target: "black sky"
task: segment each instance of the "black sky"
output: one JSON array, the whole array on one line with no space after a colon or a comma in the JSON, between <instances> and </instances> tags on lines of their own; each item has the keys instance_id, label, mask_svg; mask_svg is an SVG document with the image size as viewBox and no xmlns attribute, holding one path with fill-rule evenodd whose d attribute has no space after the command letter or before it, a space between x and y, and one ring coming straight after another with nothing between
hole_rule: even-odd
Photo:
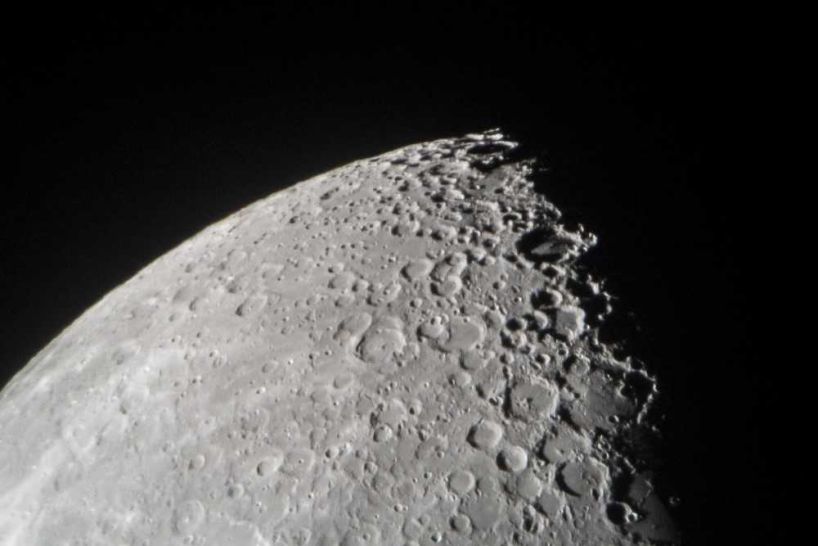
<instances>
[{"instance_id":1,"label":"black sky","mask_svg":"<svg viewBox=\"0 0 818 546\"><path fill-rule=\"evenodd\" d=\"M771 204L753 188L754 140L764 116L765 37L733 14L684 13L599 16L593 22L497 3L406 4L386 10L282 6L209 10L147 6L103 11L73 7L55 11L22 10L6 16L0 66L7 164L0 230L1 384L82 311L155 258L214 221L271 192L344 163L418 141L502 126L551 168L542 189L570 218L584 223L601 238L591 261L642 324L634 346L660 376L669 404L666 448L668 487L681 498L680 517L691 544L769 544L785 537L773 515L783 493L772 474L779 462L765 442L779 401L761 360L757 289L765 273L757 261L759 249L770 248L772 238L763 219Z\"/></svg>"}]
</instances>

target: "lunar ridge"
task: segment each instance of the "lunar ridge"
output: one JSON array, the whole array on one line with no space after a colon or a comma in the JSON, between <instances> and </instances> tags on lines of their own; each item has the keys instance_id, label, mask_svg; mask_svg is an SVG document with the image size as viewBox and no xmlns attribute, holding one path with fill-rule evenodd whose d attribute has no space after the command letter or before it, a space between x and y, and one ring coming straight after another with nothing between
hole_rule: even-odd
<instances>
[{"instance_id":1,"label":"lunar ridge","mask_svg":"<svg viewBox=\"0 0 818 546\"><path fill-rule=\"evenodd\" d=\"M625 438L657 432L647 415L659 391L654 377L598 335L613 307L603 285L578 264L597 239L585 229L565 226L558 209L534 188L535 159L518 159L518 145L496 130L411 145L336 168L259 200L207 228L164 255L97 302L40 351L0 392L0 545L252 545L609 545L679 543L678 532L654 486L654 471L627 448Z\"/></svg>"}]
</instances>

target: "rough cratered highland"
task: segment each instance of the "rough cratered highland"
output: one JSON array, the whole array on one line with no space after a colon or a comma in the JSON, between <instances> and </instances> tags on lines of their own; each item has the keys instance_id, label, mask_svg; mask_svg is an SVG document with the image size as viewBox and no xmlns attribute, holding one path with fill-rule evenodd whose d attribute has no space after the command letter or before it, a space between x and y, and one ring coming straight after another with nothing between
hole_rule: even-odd
<instances>
[{"instance_id":1,"label":"rough cratered highland","mask_svg":"<svg viewBox=\"0 0 818 546\"><path fill-rule=\"evenodd\" d=\"M410 146L333 170L261 200L210 227L162 257L98 302L33 358L0 395L0 545L202 545L639 544L677 540L647 472L636 463L623 440L648 427L644 416L656 392L654 379L599 339L599 328L610 308L606 293L576 262L595 240L588 232L563 227L558 210L532 188L533 162L509 157L516 145L493 131Z\"/></svg>"}]
</instances>

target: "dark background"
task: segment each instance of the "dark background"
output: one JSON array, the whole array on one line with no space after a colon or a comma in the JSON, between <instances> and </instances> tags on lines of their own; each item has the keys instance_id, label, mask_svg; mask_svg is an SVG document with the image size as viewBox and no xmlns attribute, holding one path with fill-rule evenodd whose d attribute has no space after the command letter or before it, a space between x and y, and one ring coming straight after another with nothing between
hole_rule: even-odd
<instances>
[{"instance_id":1,"label":"dark background","mask_svg":"<svg viewBox=\"0 0 818 546\"><path fill-rule=\"evenodd\" d=\"M429 5L405 3L390 9L300 7L227 8L217 11L140 5L132 10L19 11L6 16L0 60L7 174L0 210L0 386L81 312L155 258L213 222L256 199L332 167L418 141L502 126L551 168L542 189L569 217L587 225L602 241L589 260L642 325L633 346L659 376L669 404L664 445L666 493L680 496L678 516L690 544L773 544L785 538L775 514L784 497L774 473L784 459L767 440L779 402L776 383L766 376L759 343L770 333L762 327L764 257L776 244L767 227L772 204L754 185L761 154L756 147L771 100L766 87L771 76L768 25L713 13L593 14L575 20L498 3Z\"/></svg>"}]
</instances>

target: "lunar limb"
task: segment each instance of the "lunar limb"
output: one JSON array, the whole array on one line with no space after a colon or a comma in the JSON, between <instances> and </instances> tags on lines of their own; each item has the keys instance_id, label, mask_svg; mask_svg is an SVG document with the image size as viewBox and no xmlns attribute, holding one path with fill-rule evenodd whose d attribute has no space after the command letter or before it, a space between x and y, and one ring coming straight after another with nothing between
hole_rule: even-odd
<instances>
[{"instance_id":1,"label":"lunar limb","mask_svg":"<svg viewBox=\"0 0 818 546\"><path fill-rule=\"evenodd\" d=\"M644 417L658 392L654 378L598 336L610 310L609 295L578 263L597 239L587 231L563 226L558 209L533 189L534 160L514 159L516 146L497 130L412 145L332 170L254 203L206 229L163 256L96 303L35 356L0 393L0 545L120 545L484 545L655 544L679 541L675 527L654 488L651 470L638 462L625 441L653 427Z\"/></svg>"}]
</instances>

